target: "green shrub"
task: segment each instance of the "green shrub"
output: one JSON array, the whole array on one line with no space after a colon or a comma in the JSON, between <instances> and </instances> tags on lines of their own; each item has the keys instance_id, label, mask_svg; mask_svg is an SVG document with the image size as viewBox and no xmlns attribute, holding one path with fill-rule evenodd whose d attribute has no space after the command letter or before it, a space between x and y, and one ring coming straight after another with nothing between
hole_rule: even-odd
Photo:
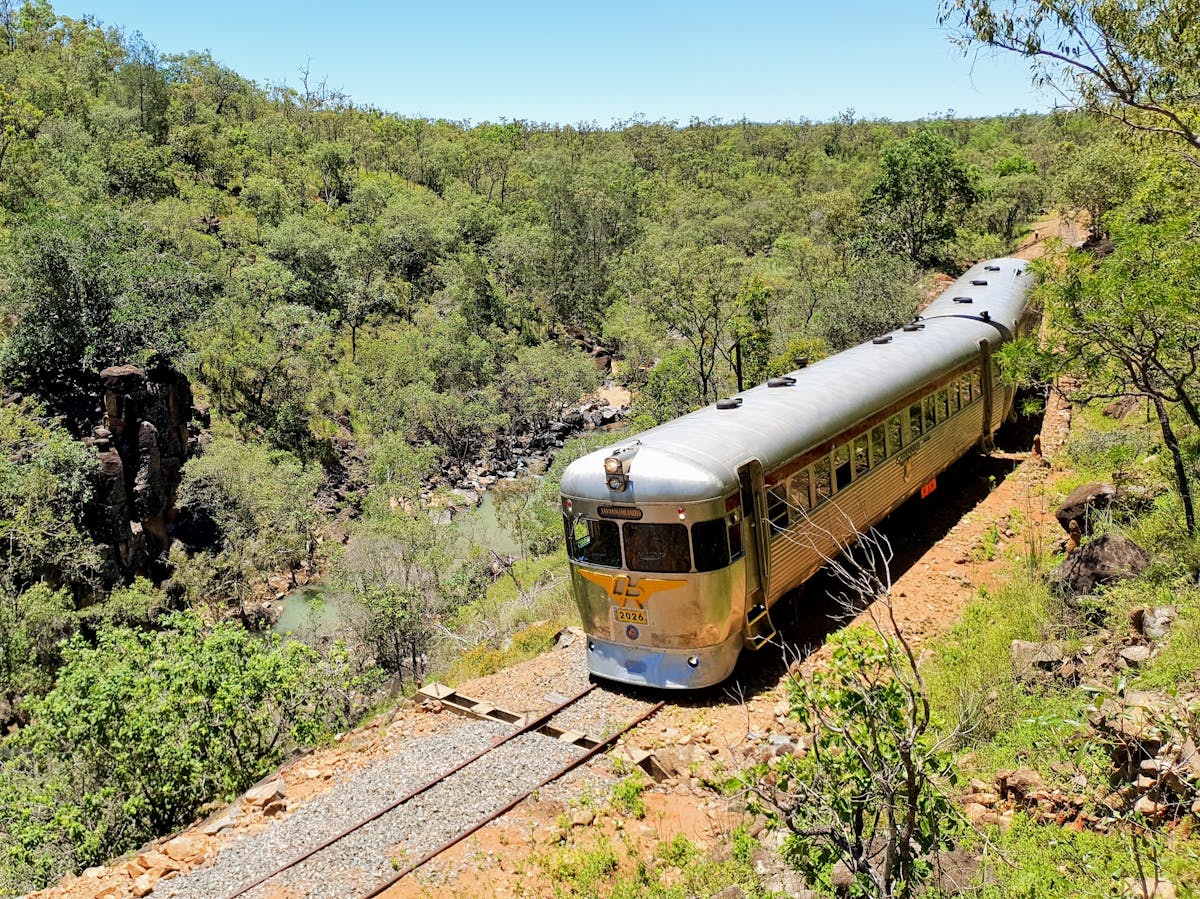
<instances>
[{"instance_id":1,"label":"green shrub","mask_svg":"<svg viewBox=\"0 0 1200 899\"><path fill-rule=\"evenodd\" d=\"M187 825L207 802L229 799L275 768L286 754L354 723L370 681L356 680L340 647L325 656L297 641L264 640L229 622L207 629L191 614L170 617L166 630L150 633L118 628L102 631L94 648L77 637L65 643L57 684L45 698L30 704L31 723L3 744L4 768L0 791L0 888L22 890L44 886L69 871L97 864L144 841Z\"/></svg>"}]
</instances>

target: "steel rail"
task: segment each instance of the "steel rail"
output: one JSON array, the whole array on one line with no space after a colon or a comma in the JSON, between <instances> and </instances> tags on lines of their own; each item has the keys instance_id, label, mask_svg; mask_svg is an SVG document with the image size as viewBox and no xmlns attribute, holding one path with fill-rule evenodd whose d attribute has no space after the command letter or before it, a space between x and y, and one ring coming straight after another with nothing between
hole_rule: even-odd
<instances>
[{"instance_id":1,"label":"steel rail","mask_svg":"<svg viewBox=\"0 0 1200 899\"><path fill-rule=\"evenodd\" d=\"M256 887L301 863L423 793L513 739L543 726L547 721L591 692L597 685L591 684L586 688L540 716L527 722L502 738L492 742L486 747L465 760L421 785L402 797L300 855L228 895L225 899L237 899Z\"/></svg>"},{"instance_id":2,"label":"steel rail","mask_svg":"<svg viewBox=\"0 0 1200 899\"><path fill-rule=\"evenodd\" d=\"M639 725L656 713L664 706L665 702L660 701L620 730L602 741L578 758L570 762L484 819L469 827L379 884L357 899L375 899L403 878L493 821L512 810L533 793L568 773L614 743L623 735Z\"/></svg>"}]
</instances>

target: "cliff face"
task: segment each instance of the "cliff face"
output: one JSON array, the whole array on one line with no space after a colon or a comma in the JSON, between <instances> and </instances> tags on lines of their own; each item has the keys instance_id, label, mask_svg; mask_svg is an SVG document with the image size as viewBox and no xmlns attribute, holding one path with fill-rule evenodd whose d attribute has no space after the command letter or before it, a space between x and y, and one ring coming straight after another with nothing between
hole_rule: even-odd
<instances>
[{"instance_id":1,"label":"cliff face","mask_svg":"<svg viewBox=\"0 0 1200 899\"><path fill-rule=\"evenodd\" d=\"M139 574L153 575L170 544L169 530L176 517L175 502L182 468L190 449L189 425L193 413L191 388L187 378L162 360L153 360L146 369L131 365L114 366L101 371L103 420L84 441L95 448L100 458L88 520L95 539L108 548L109 575L113 581Z\"/></svg>"}]
</instances>

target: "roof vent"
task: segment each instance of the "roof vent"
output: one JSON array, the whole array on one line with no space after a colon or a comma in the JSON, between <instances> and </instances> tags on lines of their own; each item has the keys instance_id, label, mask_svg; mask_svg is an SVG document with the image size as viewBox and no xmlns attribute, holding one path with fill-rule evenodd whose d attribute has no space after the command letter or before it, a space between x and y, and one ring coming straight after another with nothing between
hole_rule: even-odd
<instances>
[{"instance_id":1,"label":"roof vent","mask_svg":"<svg viewBox=\"0 0 1200 899\"><path fill-rule=\"evenodd\" d=\"M985 271L993 272L997 272L1001 270L999 265L987 265L984 267Z\"/></svg>"},{"instance_id":2,"label":"roof vent","mask_svg":"<svg viewBox=\"0 0 1200 899\"><path fill-rule=\"evenodd\" d=\"M796 365L797 369L804 369L809 365L809 361L808 357L799 357L796 361Z\"/></svg>"},{"instance_id":3,"label":"roof vent","mask_svg":"<svg viewBox=\"0 0 1200 899\"><path fill-rule=\"evenodd\" d=\"M886 336L877 337L872 340L873 344L878 345L882 345L891 343L893 339L893 335L884 335Z\"/></svg>"},{"instance_id":4,"label":"roof vent","mask_svg":"<svg viewBox=\"0 0 1200 899\"><path fill-rule=\"evenodd\" d=\"M968 296L957 296L953 298L953 302L961 304L969 304L973 303L973 298Z\"/></svg>"},{"instance_id":5,"label":"roof vent","mask_svg":"<svg viewBox=\"0 0 1200 899\"><path fill-rule=\"evenodd\" d=\"M970 283L974 286L986 286L989 282L985 279L973 279Z\"/></svg>"},{"instance_id":6,"label":"roof vent","mask_svg":"<svg viewBox=\"0 0 1200 899\"><path fill-rule=\"evenodd\" d=\"M775 377L768 380L767 385L770 388L789 387L794 386L796 382L796 378L789 376L784 376L780 377Z\"/></svg>"},{"instance_id":7,"label":"roof vent","mask_svg":"<svg viewBox=\"0 0 1200 899\"><path fill-rule=\"evenodd\" d=\"M986 309L980 313L980 317L982 321L987 322L991 321L990 313Z\"/></svg>"},{"instance_id":8,"label":"roof vent","mask_svg":"<svg viewBox=\"0 0 1200 899\"><path fill-rule=\"evenodd\" d=\"M902 330L906 332L916 332L925 328L925 324L914 322L903 325Z\"/></svg>"},{"instance_id":9,"label":"roof vent","mask_svg":"<svg viewBox=\"0 0 1200 899\"><path fill-rule=\"evenodd\" d=\"M741 397L720 398L715 404L717 409L724 410L736 409L742 405L743 401Z\"/></svg>"}]
</instances>

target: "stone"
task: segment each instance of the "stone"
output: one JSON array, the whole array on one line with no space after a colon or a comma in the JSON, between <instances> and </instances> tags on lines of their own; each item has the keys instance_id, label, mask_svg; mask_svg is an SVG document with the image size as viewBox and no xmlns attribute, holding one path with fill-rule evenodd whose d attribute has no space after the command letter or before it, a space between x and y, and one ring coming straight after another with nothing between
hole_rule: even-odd
<instances>
[{"instance_id":1,"label":"stone","mask_svg":"<svg viewBox=\"0 0 1200 899\"><path fill-rule=\"evenodd\" d=\"M263 806L263 816L270 818L276 817L285 813L288 809L288 804L286 800L281 798L277 798L272 800Z\"/></svg>"},{"instance_id":2,"label":"stone","mask_svg":"<svg viewBox=\"0 0 1200 899\"><path fill-rule=\"evenodd\" d=\"M1148 878L1144 880L1135 877L1125 880L1125 895L1134 899L1176 899L1177 895L1176 887L1172 882L1161 879L1154 879Z\"/></svg>"},{"instance_id":3,"label":"stone","mask_svg":"<svg viewBox=\"0 0 1200 899\"><path fill-rule=\"evenodd\" d=\"M134 880L132 886L132 894L136 899L140 899L150 894L153 890L156 882L149 873L145 873Z\"/></svg>"},{"instance_id":4,"label":"stone","mask_svg":"<svg viewBox=\"0 0 1200 899\"><path fill-rule=\"evenodd\" d=\"M1147 662L1151 656L1150 648L1144 645L1135 645L1122 648L1119 653L1119 657L1126 666L1133 668L1139 667Z\"/></svg>"},{"instance_id":5,"label":"stone","mask_svg":"<svg viewBox=\"0 0 1200 899\"><path fill-rule=\"evenodd\" d=\"M187 863L196 861L204 855L204 842L194 835L182 834L165 843L162 848L163 853L175 861Z\"/></svg>"},{"instance_id":6,"label":"stone","mask_svg":"<svg viewBox=\"0 0 1200 899\"><path fill-rule=\"evenodd\" d=\"M284 781L278 777L251 788L245 793L243 798L248 804L264 806L274 801L282 799L286 796L286 786Z\"/></svg>"},{"instance_id":7,"label":"stone","mask_svg":"<svg viewBox=\"0 0 1200 899\"><path fill-rule=\"evenodd\" d=\"M591 808L582 807L575 810L572 815L572 825L578 827L585 827L591 825L595 819L595 813Z\"/></svg>"},{"instance_id":8,"label":"stone","mask_svg":"<svg viewBox=\"0 0 1200 899\"><path fill-rule=\"evenodd\" d=\"M1050 580L1066 595L1089 595L1098 585L1110 583L1140 574L1149 565L1151 558L1150 554L1128 538L1114 533L1107 533L1086 544L1062 562L1050 575Z\"/></svg>"},{"instance_id":9,"label":"stone","mask_svg":"<svg viewBox=\"0 0 1200 899\"><path fill-rule=\"evenodd\" d=\"M1137 799L1134 805L1134 811L1148 818L1154 818L1159 816L1166 812L1168 807L1164 804L1159 803L1146 794Z\"/></svg>"},{"instance_id":10,"label":"stone","mask_svg":"<svg viewBox=\"0 0 1200 899\"><path fill-rule=\"evenodd\" d=\"M996 779L999 795L1006 798L1010 797L1018 801L1022 801L1044 786L1044 781L1038 773L1030 769L1024 768L1014 771L1000 772Z\"/></svg>"},{"instance_id":11,"label":"stone","mask_svg":"<svg viewBox=\"0 0 1200 899\"><path fill-rule=\"evenodd\" d=\"M1176 607L1172 606L1137 608L1131 614L1131 625L1134 631L1144 636L1154 639L1160 639L1165 636L1172 626L1178 615Z\"/></svg>"},{"instance_id":12,"label":"stone","mask_svg":"<svg viewBox=\"0 0 1200 899\"><path fill-rule=\"evenodd\" d=\"M1069 523L1074 520L1078 522L1084 534L1090 534L1099 512L1109 509L1117 495L1117 490L1111 483L1093 482L1076 488L1056 511L1055 516L1065 531L1069 531Z\"/></svg>"},{"instance_id":13,"label":"stone","mask_svg":"<svg viewBox=\"0 0 1200 899\"><path fill-rule=\"evenodd\" d=\"M1014 677L1019 681L1033 680L1048 672L1052 672L1059 668L1064 659L1063 649L1054 642L1038 643L1022 640L1014 640L1009 648Z\"/></svg>"}]
</instances>

